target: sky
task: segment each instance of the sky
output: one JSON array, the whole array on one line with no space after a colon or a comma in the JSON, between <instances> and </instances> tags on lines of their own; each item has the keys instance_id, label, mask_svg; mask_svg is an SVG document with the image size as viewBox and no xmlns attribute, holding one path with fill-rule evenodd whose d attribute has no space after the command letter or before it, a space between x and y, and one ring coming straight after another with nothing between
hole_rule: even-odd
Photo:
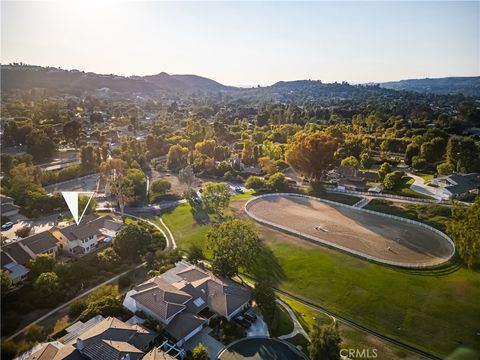
<instances>
[{"instance_id":1,"label":"sky","mask_svg":"<svg viewBox=\"0 0 480 360\"><path fill-rule=\"evenodd\" d=\"M374 2L150 2L132 1L128 2L90 1L26 2L1 0L1 64L14 62L123 75L150 75L164 71L170 74L194 74L208 77L228 85L243 86L268 85L280 80L319 79L325 82L346 81L353 83L378 82L415 78L454 76L480 76L480 2L434 2L392 1Z\"/></svg>"}]
</instances>

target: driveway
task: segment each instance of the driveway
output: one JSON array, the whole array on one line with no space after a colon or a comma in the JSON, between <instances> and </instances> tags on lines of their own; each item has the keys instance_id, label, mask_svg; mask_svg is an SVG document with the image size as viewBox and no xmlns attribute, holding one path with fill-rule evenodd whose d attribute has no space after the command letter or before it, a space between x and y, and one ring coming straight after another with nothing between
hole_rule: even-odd
<instances>
[{"instance_id":1,"label":"driveway","mask_svg":"<svg viewBox=\"0 0 480 360\"><path fill-rule=\"evenodd\" d=\"M267 324L265 322L262 317L259 313L256 313L257 317L257 320L247 329L246 334L247 337L262 336L269 336L269 332Z\"/></svg>"},{"instance_id":2,"label":"driveway","mask_svg":"<svg viewBox=\"0 0 480 360\"><path fill-rule=\"evenodd\" d=\"M435 193L435 189L425 184L425 183L424 179L419 176L415 175L411 173L406 174L414 179L414 183L410 186L410 189L416 192L421 194L430 196L438 200L440 200L438 196Z\"/></svg>"},{"instance_id":3,"label":"driveway","mask_svg":"<svg viewBox=\"0 0 480 360\"><path fill-rule=\"evenodd\" d=\"M213 330L210 327L206 327L193 337L187 341L184 345L184 349L192 351L201 342L207 349L211 360L215 360L218 353L224 348L223 344L208 334Z\"/></svg>"},{"instance_id":4,"label":"driveway","mask_svg":"<svg viewBox=\"0 0 480 360\"><path fill-rule=\"evenodd\" d=\"M32 228L30 235L39 233L45 231L58 224L57 219L59 214L55 214L50 216L34 219L27 219L18 221L12 228L7 231L2 231L2 235L8 239L16 238L15 231L19 229L27 226Z\"/></svg>"}]
</instances>

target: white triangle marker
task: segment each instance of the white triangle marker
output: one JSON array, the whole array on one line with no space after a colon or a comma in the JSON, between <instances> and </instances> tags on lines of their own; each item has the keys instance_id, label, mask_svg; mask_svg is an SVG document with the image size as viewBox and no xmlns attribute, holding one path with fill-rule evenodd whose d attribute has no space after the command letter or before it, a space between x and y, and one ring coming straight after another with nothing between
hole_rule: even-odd
<instances>
[{"instance_id":1,"label":"white triangle marker","mask_svg":"<svg viewBox=\"0 0 480 360\"><path fill-rule=\"evenodd\" d=\"M67 191L63 191L62 194L73 217L77 225L80 223L91 200L94 194L94 192L83 192ZM88 194L89 198L87 203L80 217L79 216L79 207L78 209L79 196L84 194Z\"/></svg>"}]
</instances>

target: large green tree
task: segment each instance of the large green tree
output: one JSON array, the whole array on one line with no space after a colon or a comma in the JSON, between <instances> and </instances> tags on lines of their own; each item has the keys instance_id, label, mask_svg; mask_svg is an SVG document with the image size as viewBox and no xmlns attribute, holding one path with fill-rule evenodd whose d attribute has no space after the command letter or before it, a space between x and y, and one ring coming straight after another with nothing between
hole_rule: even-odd
<instances>
[{"instance_id":1,"label":"large green tree","mask_svg":"<svg viewBox=\"0 0 480 360\"><path fill-rule=\"evenodd\" d=\"M333 325L327 325L321 326L315 323L310 333L311 342L308 346L309 359L313 360L336 360L340 359L340 345L342 341L336 323Z\"/></svg>"},{"instance_id":2,"label":"large green tree","mask_svg":"<svg viewBox=\"0 0 480 360\"><path fill-rule=\"evenodd\" d=\"M255 288L253 289L252 296L256 303L262 313L264 320L269 324L271 324L275 313L276 307L276 298L275 293L271 285L264 281L260 281L255 284Z\"/></svg>"},{"instance_id":3,"label":"large green tree","mask_svg":"<svg viewBox=\"0 0 480 360\"><path fill-rule=\"evenodd\" d=\"M188 152L189 154L188 148L182 146L177 144L171 146L168 152L167 157L167 168L173 171L178 171L186 166L188 162Z\"/></svg>"},{"instance_id":4,"label":"large green tree","mask_svg":"<svg viewBox=\"0 0 480 360\"><path fill-rule=\"evenodd\" d=\"M454 239L457 251L462 259L469 268L472 268L480 266L480 197L477 197L473 205L467 208L463 207L457 207L452 210L452 218L447 224L447 233Z\"/></svg>"},{"instance_id":5,"label":"large green tree","mask_svg":"<svg viewBox=\"0 0 480 360\"><path fill-rule=\"evenodd\" d=\"M137 225L129 224L118 233L114 239L113 246L116 252L120 257L133 260L138 259L140 255L144 253L144 252L151 240L151 236L149 232L142 228Z\"/></svg>"},{"instance_id":6,"label":"large green tree","mask_svg":"<svg viewBox=\"0 0 480 360\"><path fill-rule=\"evenodd\" d=\"M286 145L285 158L288 164L300 174L310 179L321 179L324 173L334 161L334 154L338 146L338 140L334 137L324 132L319 131L311 134L301 133L297 135Z\"/></svg>"},{"instance_id":7,"label":"large green tree","mask_svg":"<svg viewBox=\"0 0 480 360\"><path fill-rule=\"evenodd\" d=\"M204 188L202 194L202 198L205 209L209 212L217 215L221 215L224 210L228 207L230 199L230 188L228 184L224 183L215 183L209 182L204 184Z\"/></svg>"},{"instance_id":8,"label":"large green tree","mask_svg":"<svg viewBox=\"0 0 480 360\"><path fill-rule=\"evenodd\" d=\"M58 275L54 272L46 272L39 275L35 281L34 285L39 295L44 298L50 297L56 293L59 287L59 280Z\"/></svg>"},{"instance_id":9,"label":"large green tree","mask_svg":"<svg viewBox=\"0 0 480 360\"><path fill-rule=\"evenodd\" d=\"M261 242L254 228L251 223L237 219L232 219L220 223L213 227L207 234L207 248L212 251L213 258L212 267L215 274L230 277L236 275L241 267L248 271L254 263L254 260L260 250Z\"/></svg>"},{"instance_id":10,"label":"large green tree","mask_svg":"<svg viewBox=\"0 0 480 360\"><path fill-rule=\"evenodd\" d=\"M29 262L30 274L33 278L37 278L40 274L53 271L53 269L55 265L55 259L53 256L46 254L39 254L34 259Z\"/></svg>"}]
</instances>

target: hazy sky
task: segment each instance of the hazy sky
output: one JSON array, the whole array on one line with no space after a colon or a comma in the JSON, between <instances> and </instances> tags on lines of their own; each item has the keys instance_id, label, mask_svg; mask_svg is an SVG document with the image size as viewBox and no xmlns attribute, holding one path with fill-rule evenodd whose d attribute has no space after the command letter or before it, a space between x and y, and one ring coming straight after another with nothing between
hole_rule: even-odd
<instances>
[{"instance_id":1,"label":"hazy sky","mask_svg":"<svg viewBox=\"0 0 480 360\"><path fill-rule=\"evenodd\" d=\"M117 2L95 1L33 2L2 2L1 9L1 63L17 62L124 75L156 74L160 72L196 74L209 77L228 85L265 85L281 80L308 79L320 79L326 82L338 81L363 82L460 75L480 75L480 2L256 2Z\"/></svg>"}]
</instances>

